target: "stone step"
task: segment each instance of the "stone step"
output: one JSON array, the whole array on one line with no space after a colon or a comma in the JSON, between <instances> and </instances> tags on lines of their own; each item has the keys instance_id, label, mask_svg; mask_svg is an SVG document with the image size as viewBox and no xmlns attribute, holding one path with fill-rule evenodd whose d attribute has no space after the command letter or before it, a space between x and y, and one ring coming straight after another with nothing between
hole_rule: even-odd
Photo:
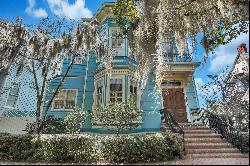
<instances>
[{"instance_id":1,"label":"stone step","mask_svg":"<svg viewBox=\"0 0 250 166\"><path fill-rule=\"evenodd\" d=\"M209 127L203 126L196 126L192 127L184 127L184 130L212 130L208 128Z\"/></svg>"},{"instance_id":2,"label":"stone step","mask_svg":"<svg viewBox=\"0 0 250 166\"><path fill-rule=\"evenodd\" d=\"M227 142L223 139L219 138L208 138L204 137L206 138L184 138L185 143L222 143Z\"/></svg>"},{"instance_id":3,"label":"stone step","mask_svg":"<svg viewBox=\"0 0 250 166\"><path fill-rule=\"evenodd\" d=\"M213 133L201 134L186 133L184 134L184 138L221 138L220 134Z\"/></svg>"},{"instance_id":4,"label":"stone step","mask_svg":"<svg viewBox=\"0 0 250 166\"><path fill-rule=\"evenodd\" d=\"M181 126L186 127L191 127L202 126L206 126L204 124L200 123L179 123Z\"/></svg>"},{"instance_id":5,"label":"stone step","mask_svg":"<svg viewBox=\"0 0 250 166\"><path fill-rule=\"evenodd\" d=\"M185 130L185 132L184 130L185 134L210 134L213 132L210 130Z\"/></svg>"},{"instance_id":6,"label":"stone step","mask_svg":"<svg viewBox=\"0 0 250 166\"><path fill-rule=\"evenodd\" d=\"M187 157L194 158L248 158L249 156L245 154L237 153L219 153L217 154L195 154L187 155Z\"/></svg>"},{"instance_id":7,"label":"stone step","mask_svg":"<svg viewBox=\"0 0 250 166\"><path fill-rule=\"evenodd\" d=\"M231 144L227 143L185 143L185 149L213 149L228 148L233 148L233 146Z\"/></svg>"},{"instance_id":8,"label":"stone step","mask_svg":"<svg viewBox=\"0 0 250 166\"><path fill-rule=\"evenodd\" d=\"M215 153L240 153L240 151L236 148L227 148L223 149L223 148L221 149L186 149L185 152L187 154L203 154L210 153L208 154Z\"/></svg>"}]
</instances>

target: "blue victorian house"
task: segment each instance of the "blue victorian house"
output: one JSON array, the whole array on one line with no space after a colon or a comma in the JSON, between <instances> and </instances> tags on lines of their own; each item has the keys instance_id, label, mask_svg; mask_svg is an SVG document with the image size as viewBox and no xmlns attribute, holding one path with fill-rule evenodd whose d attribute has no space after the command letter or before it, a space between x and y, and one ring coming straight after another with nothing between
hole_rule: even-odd
<instances>
[{"instance_id":1,"label":"blue victorian house","mask_svg":"<svg viewBox=\"0 0 250 166\"><path fill-rule=\"evenodd\" d=\"M117 38L117 34L121 32L112 15L112 10L114 3L107 2L101 7L94 16L100 23L100 34L105 37L110 48L117 52L112 62L112 68L108 69L105 67L102 55L98 55L91 51L88 59L77 58L72 68L67 76L59 93L54 100L48 114L58 118L64 118L74 107L83 108L91 112L95 113L96 108L115 101L125 101L129 98L133 98L137 102L137 106L143 111L143 124L135 131L159 131L161 124L161 116L158 110L165 108L172 112L177 122L182 123L193 122L194 118L192 112L200 107L199 106L193 74L200 63L194 62L187 58L179 58L179 56L174 54L170 57L166 56L165 60L166 66L164 70L167 74L163 80L161 86L162 92L155 90L155 78L154 73L151 73L145 88L141 89L137 87L137 81L134 77L134 73L137 66L137 62L132 55L130 55L127 38ZM82 128L83 131L97 131L101 132L102 130L99 124L91 125L91 117L88 117ZM66 68L70 62L70 57L65 60L62 69L62 74L66 72ZM52 89L56 88L60 78L52 81L48 88Z\"/></svg>"}]
</instances>

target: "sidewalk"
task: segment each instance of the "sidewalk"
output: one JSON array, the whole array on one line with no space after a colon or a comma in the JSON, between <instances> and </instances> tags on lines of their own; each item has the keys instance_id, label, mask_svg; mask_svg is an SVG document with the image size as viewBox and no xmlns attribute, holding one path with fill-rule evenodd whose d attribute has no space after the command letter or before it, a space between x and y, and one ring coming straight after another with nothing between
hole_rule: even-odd
<instances>
[{"instance_id":1,"label":"sidewalk","mask_svg":"<svg viewBox=\"0 0 250 166\"><path fill-rule=\"evenodd\" d=\"M150 163L146 163L128 164L131 165L249 165L249 158L202 158L198 159L187 159L179 160L181 159L170 161L164 162ZM0 165L92 165L88 163L39 163L34 163L16 162L0 162ZM105 163L93 163L93 165L109 165L111 164ZM128 165L126 164L113 164L116 165Z\"/></svg>"}]
</instances>

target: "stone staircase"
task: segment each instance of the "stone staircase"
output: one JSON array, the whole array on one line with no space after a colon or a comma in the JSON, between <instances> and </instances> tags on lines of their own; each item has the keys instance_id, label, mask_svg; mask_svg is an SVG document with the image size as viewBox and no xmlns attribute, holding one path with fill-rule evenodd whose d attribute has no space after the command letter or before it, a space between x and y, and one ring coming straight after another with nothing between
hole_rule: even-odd
<instances>
[{"instance_id":1,"label":"stone staircase","mask_svg":"<svg viewBox=\"0 0 250 166\"><path fill-rule=\"evenodd\" d=\"M186 124L181 124L184 128L184 141L185 153L188 159L189 158L246 158L250 157L246 154L241 154L240 150L239 150L229 143L224 139L222 139L220 135L215 133L207 127L202 124L192 124L184 123Z\"/></svg>"}]
</instances>

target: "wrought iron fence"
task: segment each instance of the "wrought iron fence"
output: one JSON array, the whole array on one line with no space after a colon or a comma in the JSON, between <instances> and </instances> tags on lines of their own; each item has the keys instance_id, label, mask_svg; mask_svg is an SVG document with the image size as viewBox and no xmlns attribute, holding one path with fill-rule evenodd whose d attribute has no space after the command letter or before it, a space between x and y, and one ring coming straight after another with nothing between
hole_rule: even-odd
<instances>
[{"instance_id":1,"label":"wrought iron fence","mask_svg":"<svg viewBox=\"0 0 250 166\"><path fill-rule=\"evenodd\" d=\"M201 117L203 123L209 126L209 128L219 134L229 142L239 149L244 153L249 152L249 139L248 141L249 133L248 133L248 137L245 136L244 136L243 132L240 131L236 129L228 123L218 115L215 114L208 111L204 111Z\"/></svg>"}]
</instances>

